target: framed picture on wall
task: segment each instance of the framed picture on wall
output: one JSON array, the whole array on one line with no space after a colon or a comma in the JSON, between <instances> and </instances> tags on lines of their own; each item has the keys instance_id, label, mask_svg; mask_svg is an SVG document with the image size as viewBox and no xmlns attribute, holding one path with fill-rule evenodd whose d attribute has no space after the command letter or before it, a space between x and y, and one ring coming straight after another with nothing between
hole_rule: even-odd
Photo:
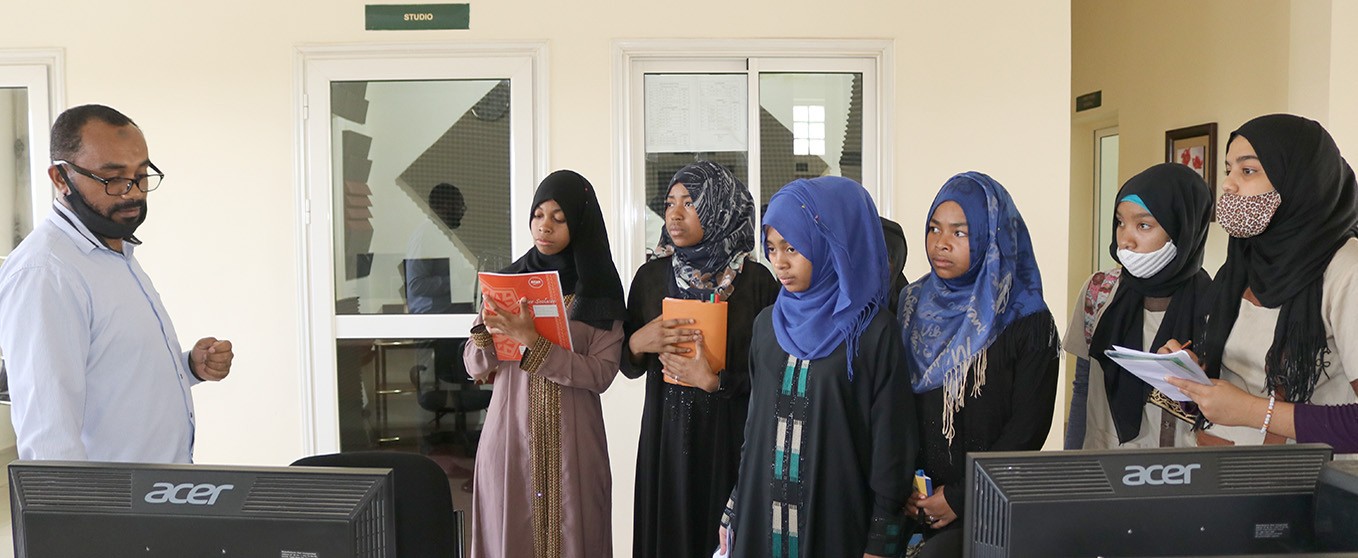
<instances>
[{"instance_id":1,"label":"framed picture on wall","mask_svg":"<svg viewBox=\"0 0 1358 558\"><path fill-rule=\"evenodd\" d=\"M1165 137L1166 153L1166 162L1180 163L1190 167L1203 177L1207 184L1214 200L1216 195L1217 129L1215 122L1166 131ZM1211 219L1215 221L1215 208L1213 203Z\"/></svg>"}]
</instances>

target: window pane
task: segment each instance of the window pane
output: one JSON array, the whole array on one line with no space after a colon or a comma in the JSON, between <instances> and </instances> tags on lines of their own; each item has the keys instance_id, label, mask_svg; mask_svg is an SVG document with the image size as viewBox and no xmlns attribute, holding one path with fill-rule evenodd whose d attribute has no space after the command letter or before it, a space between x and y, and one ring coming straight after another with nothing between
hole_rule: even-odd
<instances>
[{"instance_id":1,"label":"window pane","mask_svg":"<svg viewBox=\"0 0 1358 558\"><path fill-rule=\"evenodd\" d=\"M0 257L8 255L32 230L31 199L30 139L28 125L28 101L26 88L0 88L0 231Z\"/></svg>"},{"instance_id":2,"label":"window pane","mask_svg":"<svg viewBox=\"0 0 1358 558\"><path fill-rule=\"evenodd\" d=\"M747 77L743 74L646 74L644 101L645 159L644 170L646 214L644 246L649 250L657 246L663 224L664 201L674 174L686 165L701 160L710 160L726 166L741 182L748 183L748 148Z\"/></svg>"},{"instance_id":3,"label":"window pane","mask_svg":"<svg viewBox=\"0 0 1358 558\"><path fill-rule=\"evenodd\" d=\"M470 380L462 363L462 348L466 338L450 339L343 339L336 341L337 402L341 452L373 450L419 453L436 462L448 477L455 509L471 509L471 480L478 440L492 396L491 385L479 385Z\"/></svg>"},{"instance_id":4,"label":"window pane","mask_svg":"<svg viewBox=\"0 0 1358 558\"><path fill-rule=\"evenodd\" d=\"M761 174L759 195L761 207L766 207L770 197L784 185L798 178L810 178L827 175L844 176L862 182L862 152L863 86L862 73L761 73L759 77ZM799 133L798 121L810 122L804 134Z\"/></svg>"},{"instance_id":5,"label":"window pane","mask_svg":"<svg viewBox=\"0 0 1358 558\"><path fill-rule=\"evenodd\" d=\"M477 436L490 400L492 386L475 384L467 374L461 357L466 338L442 339L337 339L337 379L341 450L346 452L380 448L413 451L473 455Z\"/></svg>"},{"instance_id":6,"label":"window pane","mask_svg":"<svg viewBox=\"0 0 1358 558\"><path fill-rule=\"evenodd\" d=\"M1096 143L1096 152L1098 172L1098 180L1096 198L1098 202L1098 213L1094 220L1096 231L1096 242L1094 247L1097 269L1101 270L1113 268L1116 264L1106 248L1113 243L1112 221L1116 195L1119 189L1118 177L1119 135L1114 133L1099 137Z\"/></svg>"},{"instance_id":7,"label":"window pane","mask_svg":"<svg viewBox=\"0 0 1358 558\"><path fill-rule=\"evenodd\" d=\"M508 263L510 254L510 145L509 82L505 80L443 80L439 81L407 81L333 82L331 88L335 229L337 314L473 313L477 269L497 269Z\"/></svg>"}]
</instances>

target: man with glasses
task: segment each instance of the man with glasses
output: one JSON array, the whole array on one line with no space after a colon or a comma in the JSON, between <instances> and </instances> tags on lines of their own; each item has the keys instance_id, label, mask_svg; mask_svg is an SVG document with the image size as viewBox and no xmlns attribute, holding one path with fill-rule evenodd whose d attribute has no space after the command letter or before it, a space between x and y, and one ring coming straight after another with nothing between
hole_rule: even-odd
<instances>
[{"instance_id":1,"label":"man with glasses","mask_svg":"<svg viewBox=\"0 0 1358 558\"><path fill-rule=\"evenodd\" d=\"M40 459L191 463L196 422L190 388L200 382L221 380L229 373L233 356L231 342L207 337L184 352L160 297L132 252L141 242L133 234L147 216L147 194L159 186L164 176L149 158L147 144L140 128L120 112L98 104L69 108L56 119L51 135L52 166L47 170L58 194L51 213L13 252L0 269L0 347L7 361L19 458Z\"/></svg>"}]
</instances>

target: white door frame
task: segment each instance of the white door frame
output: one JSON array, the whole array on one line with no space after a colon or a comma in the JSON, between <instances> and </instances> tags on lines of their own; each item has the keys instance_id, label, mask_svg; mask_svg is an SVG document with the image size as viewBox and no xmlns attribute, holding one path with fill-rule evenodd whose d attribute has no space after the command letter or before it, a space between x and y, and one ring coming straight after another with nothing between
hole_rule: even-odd
<instances>
[{"instance_id":1,"label":"white door frame","mask_svg":"<svg viewBox=\"0 0 1358 558\"><path fill-rule=\"evenodd\" d=\"M613 153L615 214L620 230L628 232L614 236L612 247L626 282L643 261L642 253L651 239L645 239L645 201L639 190L644 184L644 165L637 164L644 153L643 90L643 73L749 73L749 144L747 152L750 184L757 184L760 176L758 111L752 109L759 106L759 72L835 73L856 72L864 75L863 180L883 216L890 218L894 195L893 139L894 135L894 43L890 40L788 39L664 39L656 40L632 39L613 41L614 116Z\"/></svg>"},{"instance_id":2,"label":"white door frame","mask_svg":"<svg viewBox=\"0 0 1358 558\"><path fill-rule=\"evenodd\" d=\"M60 49L32 49L28 50L0 50L0 87L25 87L28 92L28 113L31 216L35 226L44 219L49 212L54 198L54 188L46 174L51 162L49 150L51 127L57 115L65 108L64 75L64 52Z\"/></svg>"},{"instance_id":3,"label":"white door frame","mask_svg":"<svg viewBox=\"0 0 1358 558\"><path fill-rule=\"evenodd\" d=\"M339 315L335 314L333 195L331 150L330 83L341 81L473 79L511 79L510 200L514 250L527 250L527 207L536 182L547 173L547 51L543 42L465 44L302 46L297 49L295 59L295 101L298 223L297 250L301 254L298 297L302 304L301 340L303 447L309 454L340 451L336 340L347 338L369 339L439 337L453 331L468 331L474 315Z\"/></svg>"}]
</instances>

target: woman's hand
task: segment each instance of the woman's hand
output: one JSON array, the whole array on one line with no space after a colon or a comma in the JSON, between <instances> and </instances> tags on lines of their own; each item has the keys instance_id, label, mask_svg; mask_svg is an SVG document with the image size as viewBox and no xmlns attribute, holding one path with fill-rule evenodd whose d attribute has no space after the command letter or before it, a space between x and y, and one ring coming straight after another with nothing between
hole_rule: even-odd
<instances>
[{"instance_id":1,"label":"woman's hand","mask_svg":"<svg viewBox=\"0 0 1358 558\"><path fill-rule=\"evenodd\" d=\"M724 525L719 528L719 555L724 556L729 555L730 550L727 543L727 529Z\"/></svg>"},{"instance_id":2,"label":"woman's hand","mask_svg":"<svg viewBox=\"0 0 1358 558\"><path fill-rule=\"evenodd\" d=\"M1170 339L1156 352L1159 354L1170 354L1182 350L1202 369L1203 365L1194 351L1186 349L1192 344L1191 340L1181 344L1177 339Z\"/></svg>"},{"instance_id":3,"label":"woman's hand","mask_svg":"<svg viewBox=\"0 0 1358 558\"><path fill-rule=\"evenodd\" d=\"M670 378L701 389L709 393L717 391L720 387L720 380L718 374L712 370L706 356L707 350L705 342L699 333L696 339L696 352L692 357L682 356L670 353L660 353L659 358L663 366L663 373Z\"/></svg>"},{"instance_id":4,"label":"woman's hand","mask_svg":"<svg viewBox=\"0 0 1358 558\"><path fill-rule=\"evenodd\" d=\"M1213 385L1205 385L1179 378L1167 377L1166 381L1181 391L1195 402L1204 416L1213 423L1224 426L1242 426L1259 427L1268 411L1268 400L1249 394L1227 381L1216 379L1211 380Z\"/></svg>"},{"instance_id":5,"label":"woman's hand","mask_svg":"<svg viewBox=\"0 0 1358 558\"><path fill-rule=\"evenodd\" d=\"M688 348L679 346L677 344L696 340L699 331L695 329L686 329L681 326L694 324L695 320L686 318L665 320L658 316L639 330L632 334L629 341L629 348L634 355L671 353L676 354L685 354L692 351Z\"/></svg>"},{"instance_id":6,"label":"woman's hand","mask_svg":"<svg viewBox=\"0 0 1358 558\"><path fill-rule=\"evenodd\" d=\"M485 298L487 305L483 308L482 319L489 333L507 336L522 344L530 347L536 343L539 337L535 329L533 309L525 297L518 300L518 314L513 313L513 309L500 306L494 299Z\"/></svg>"},{"instance_id":7,"label":"woman's hand","mask_svg":"<svg viewBox=\"0 0 1358 558\"><path fill-rule=\"evenodd\" d=\"M956 520L957 516L948 503L944 496L945 486L936 486L933 495L919 498L916 503L917 508L924 513L928 526L934 529L941 529ZM907 508L911 504L907 503Z\"/></svg>"}]
</instances>

